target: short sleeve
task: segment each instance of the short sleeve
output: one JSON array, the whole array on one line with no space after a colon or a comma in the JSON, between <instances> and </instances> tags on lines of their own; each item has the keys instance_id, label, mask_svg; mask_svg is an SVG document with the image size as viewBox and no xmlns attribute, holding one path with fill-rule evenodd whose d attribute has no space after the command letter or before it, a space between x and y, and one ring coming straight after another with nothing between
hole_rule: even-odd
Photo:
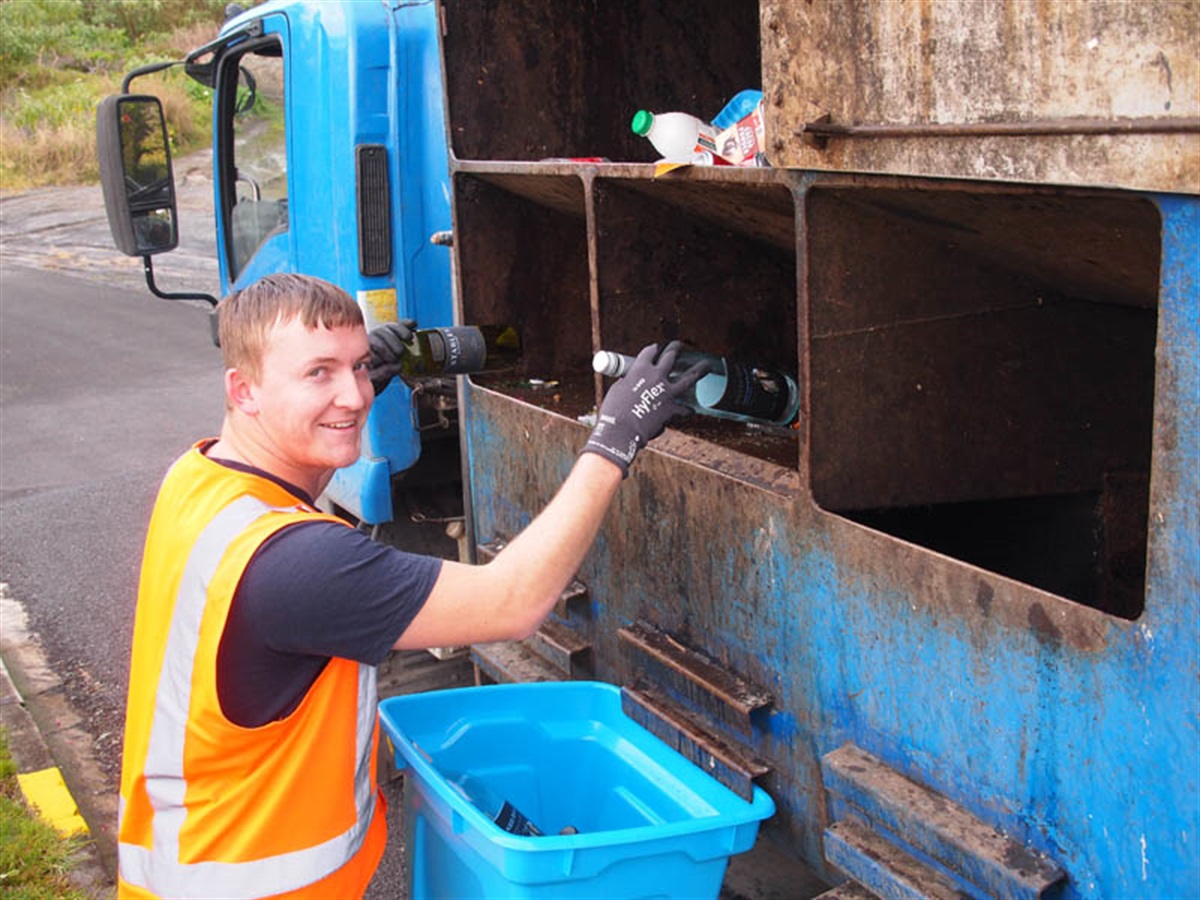
<instances>
[{"instance_id":1,"label":"short sleeve","mask_svg":"<svg viewBox=\"0 0 1200 900\"><path fill-rule=\"evenodd\" d=\"M260 547L246 569L238 589L238 615L265 647L276 653L346 658L378 666L426 602L440 571L441 559L408 553L372 540L360 531L333 522L319 521L291 525L274 535Z\"/></svg>"}]
</instances>

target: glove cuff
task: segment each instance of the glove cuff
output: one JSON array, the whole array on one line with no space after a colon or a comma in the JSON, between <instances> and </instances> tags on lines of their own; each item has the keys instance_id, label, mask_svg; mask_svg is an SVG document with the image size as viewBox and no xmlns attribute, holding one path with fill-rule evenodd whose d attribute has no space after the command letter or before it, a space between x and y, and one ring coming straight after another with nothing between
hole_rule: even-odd
<instances>
[{"instance_id":1,"label":"glove cuff","mask_svg":"<svg viewBox=\"0 0 1200 900\"><path fill-rule=\"evenodd\" d=\"M602 456L617 465L621 470L623 479L628 477L629 468L641 445L640 436L601 420L593 430L579 453L595 453Z\"/></svg>"}]
</instances>

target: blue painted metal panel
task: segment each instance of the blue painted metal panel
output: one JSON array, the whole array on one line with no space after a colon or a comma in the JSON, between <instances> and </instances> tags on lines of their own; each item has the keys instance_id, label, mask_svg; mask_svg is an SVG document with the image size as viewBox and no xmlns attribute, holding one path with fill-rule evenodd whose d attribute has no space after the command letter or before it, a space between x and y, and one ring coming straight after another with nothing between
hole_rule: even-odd
<instances>
[{"instance_id":1,"label":"blue painted metal panel","mask_svg":"<svg viewBox=\"0 0 1200 900\"><path fill-rule=\"evenodd\" d=\"M580 574L593 600L593 621L583 627L595 650L599 677L620 681L625 676L610 632L638 617L692 640L737 673L772 692L776 707L751 742L753 751L772 762L775 771L763 781L797 850L818 865L826 807L819 758L849 740L1056 863L1069 874L1063 897L1200 897L1200 660L1200 278L1200 197L1153 196L1163 218L1146 609L1135 621L1121 619L855 524L818 508L807 493L760 490L698 465L651 451L638 460ZM477 540L519 532L560 483L585 435L582 426L475 388L469 397L468 450Z\"/></svg>"},{"instance_id":2,"label":"blue painted metal panel","mask_svg":"<svg viewBox=\"0 0 1200 900\"><path fill-rule=\"evenodd\" d=\"M226 32L248 19L262 17L266 32L280 34L285 54L289 230L262 247L238 279L239 287L269 272L294 271L322 277L358 297L362 291L395 290L396 306L391 316L416 318L424 327L453 323L449 252L428 242L431 234L450 228L448 173L435 7L431 0L412 3L329 3L273 2L257 7L225 25ZM370 524L392 519L390 478L415 464L421 447L413 419L410 394L405 385L392 385L377 401L369 417L361 463L338 473L327 492L333 501ZM388 149L394 270L387 275L370 277L359 274L355 146L380 143ZM222 290L229 291L228 268L221 261ZM218 217L218 246L224 246L222 226ZM378 475L383 464L389 477Z\"/></svg>"}]
</instances>

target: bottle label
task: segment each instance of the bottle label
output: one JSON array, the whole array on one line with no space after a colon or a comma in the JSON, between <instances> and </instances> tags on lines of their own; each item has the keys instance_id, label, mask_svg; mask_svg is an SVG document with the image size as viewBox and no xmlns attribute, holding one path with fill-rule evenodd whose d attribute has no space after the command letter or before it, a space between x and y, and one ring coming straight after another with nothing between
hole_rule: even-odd
<instances>
[{"instance_id":1,"label":"bottle label","mask_svg":"<svg viewBox=\"0 0 1200 900\"><path fill-rule=\"evenodd\" d=\"M716 154L718 151L716 136L711 128L701 128L697 135L695 149L696 153L707 153Z\"/></svg>"},{"instance_id":2,"label":"bottle label","mask_svg":"<svg viewBox=\"0 0 1200 900\"><path fill-rule=\"evenodd\" d=\"M486 343L483 335L479 329L470 327L448 327L436 329L444 345L444 365L441 372L448 375L471 374L482 371L485 366L487 355Z\"/></svg>"},{"instance_id":3,"label":"bottle label","mask_svg":"<svg viewBox=\"0 0 1200 900\"><path fill-rule=\"evenodd\" d=\"M505 801L493 820L502 829L511 833L523 836L538 836L543 833L525 816L510 803Z\"/></svg>"},{"instance_id":4,"label":"bottle label","mask_svg":"<svg viewBox=\"0 0 1200 900\"><path fill-rule=\"evenodd\" d=\"M712 408L776 423L786 415L789 398L789 392L785 378L768 369L727 361L726 388L719 400L712 404Z\"/></svg>"}]
</instances>

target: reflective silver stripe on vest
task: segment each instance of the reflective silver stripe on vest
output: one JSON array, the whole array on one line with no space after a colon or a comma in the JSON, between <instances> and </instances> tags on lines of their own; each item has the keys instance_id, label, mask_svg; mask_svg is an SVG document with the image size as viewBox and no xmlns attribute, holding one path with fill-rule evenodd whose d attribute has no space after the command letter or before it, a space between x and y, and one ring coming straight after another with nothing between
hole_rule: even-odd
<instances>
[{"instance_id":1,"label":"reflective silver stripe on vest","mask_svg":"<svg viewBox=\"0 0 1200 900\"><path fill-rule=\"evenodd\" d=\"M187 789L183 764L191 685L200 627L206 603L208 586L231 541L260 517L273 511L294 511L299 508L276 509L256 498L244 496L229 504L207 525L192 548L178 592L157 693L145 769L146 787L153 810L153 850L126 843L119 844L119 873L126 882L165 897L215 896L234 898L251 898L299 889L334 872L351 859L360 848L370 826L375 807L370 777L371 750L377 708L375 667L360 664L356 746L355 798L359 819L349 830L317 846L271 857L238 863L209 862L186 864L179 862L179 835L187 813L184 803Z\"/></svg>"}]
</instances>

